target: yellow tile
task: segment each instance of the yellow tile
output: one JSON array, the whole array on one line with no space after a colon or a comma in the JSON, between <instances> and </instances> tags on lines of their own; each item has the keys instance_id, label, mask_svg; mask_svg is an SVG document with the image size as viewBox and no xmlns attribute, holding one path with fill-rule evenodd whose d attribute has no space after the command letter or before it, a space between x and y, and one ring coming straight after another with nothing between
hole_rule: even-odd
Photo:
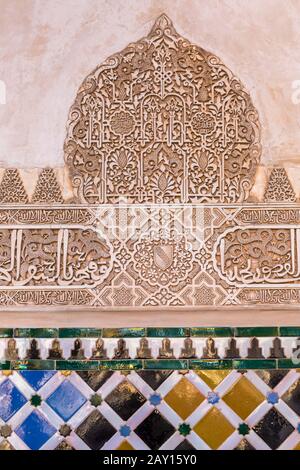
<instances>
[{"instance_id":1,"label":"yellow tile","mask_svg":"<svg viewBox=\"0 0 300 470\"><path fill-rule=\"evenodd\" d=\"M9 441L5 440L3 440L0 444L0 451L13 450L14 450L13 446L11 445Z\"/></svg>"},{"instance_id":2,"label":"yellow tile","mask_svg":"<svg viewBox=\"0 0 300 470\"><path fill-rule=\"evenodd\" d=\"M73 371L63 370L59 372L61 373L60 374L65 376L66 377L70 376L72 372Z\"/></svg>"},{"instance_id":3,"label":"yellow tile","mask_svg":"<svg viewBox=\"0 0 300 470\"><path fill-rule=\"evenodd\" d=\"M127 440L125 440L115 449L118 450L122 451L129 450L135 450Z\"/></svg>"},{"instance_id":4,"label":"yellow tile","mask_svg":"<svg viewBox=\"0 0 300 470\"><path fill-rule=\"evenodd\" d=\"M232 410L236 413L243 419L249 416L252 411L265 400L264 396L247 378L243 376L236 382L233 386L222 398L225 403L232 408Z\"/></svg>"},{"instance_id":5,"label":"yellow tile","mask_svg":"<svg viewBox=\"0 0 300 470\"><path fill-rule=\"evenodd\" d=\"M231 372L230 370L202 370L200 371L195 371L198 376L212 389L213 389L219 385L224 379L224 378L228 376Z\"/></svg>"},{"instance_id":6,"label":"yellow tile","mask_svg":"<svg viewBox=\"0 0 300 470\"><path fill-rule=\"evenodd\" d=\"M205 398L193 384L186 378L182 378L164 398L165 402L172 408L173 408L180 417L185 420L202 402Z\"/></svg>"},{"instance_id":7,"label":"yellow tile","mask_svg":"<svg viewBox=\"0 0 300 470\"><path fill-rule=\"evenodd\" d=\"M292 449L295 450L300 450L300 442Z\"/></svg>"},{"instance_id":8,"label":"yellow tile","mask_svg":"<svg viewBox=\"0 0 300 470\"><path fill-rule=\"evenodd\" d=\"M3 370L2 373L3 376L9 376L13 374L13 371L9 370Z\"/></svg>"},{"instance_id":9,"label":"yellow tile","mask_svg":"<svg viewBox=\"0 0 300 470\"><path fill-rule=\"evenodd\" d=\"M213 407L195 426L193 430L209 445L211 449L218 449L223 442L236 430L231 424L225 417L217 408Z\"/></svg>"}]
</instances>

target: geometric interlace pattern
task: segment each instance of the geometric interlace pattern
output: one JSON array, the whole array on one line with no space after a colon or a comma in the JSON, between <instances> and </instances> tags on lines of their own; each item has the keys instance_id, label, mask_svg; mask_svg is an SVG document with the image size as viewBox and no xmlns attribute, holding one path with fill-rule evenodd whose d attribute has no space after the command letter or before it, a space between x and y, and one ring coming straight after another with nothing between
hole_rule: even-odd
<instances>
[{"instance_id":1,"label":"geometric interlace pattern","mask_svg":"<svg viewBox=\"0 0 300 470\"><path fill-rule=\"evenodd\" d=\"M155 449L168 450L198 449L279 450L300 448L300 372L296 370L276 371L266 370L241 372L226 370L202 371L133 371L129 372L109 371L58 372L54 371L3 371L0 376L0 450L19 449L50 450L54 449L69 450Z\"/></svg>"}]
</instances>

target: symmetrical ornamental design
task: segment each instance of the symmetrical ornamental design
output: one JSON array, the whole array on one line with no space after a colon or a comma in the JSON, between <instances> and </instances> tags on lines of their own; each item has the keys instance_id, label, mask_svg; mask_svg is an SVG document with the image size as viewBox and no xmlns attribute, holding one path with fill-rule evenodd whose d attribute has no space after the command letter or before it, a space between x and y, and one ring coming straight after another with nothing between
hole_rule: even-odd
<instances>
[{"instance_id":1,"label":"symmetrical ornamental design","mask_svg":"<svg viewBox=\"0 0 300 470\"><path fill-rule=\"evenodd\" d=\"M0 298L2 306L35 305L75 305L132 309L147 307L189 307L262 304L300 304L300 234L299 229L300 207L269 206L201 205L188 204L171 207L125 206L47 206L39 207L31 205L0 209Z\"/></svg>"},{"instance_id":2,"label":"symmetrical ornamental design","mask_svg":"<svg viewBox=\"0 0 300 470\"><path fill-rule=\"evenodd\" d=\"M85 80L71 109L65 148L65 157L74 192L67 203L63 196L69 188L60 188L58 172L48 168L41 170L28 195L29 184L17 169L3 170L0 185L0 303L2 307L71 305L100 308L189 307L260 304L300 304L300 235L299 228L300 208L296 203L295 193L283 168L273 168L264 196L266 204L245 203L252 185L260 153L260 137L258 117L248 94L238 80L215 56L192 44L177 34L168 18L163 14L156 22L149 36L110 58Z\"/></svg>"},{"instance_id":3,"label":"symmetrical ornamental design","mask_svg":"<svg viewBox=\"0 0 300 470\"><path fill-rule=\"evenodd\" d=\"M283 168L273 168L270 174L267 187L265 192L264 199L265 202L296 202L296 196L285 169Z\"/></svg>"},{"instance_id":4,"label":"symmetrical ornamental design","mask_svg":"<svg viewBox=\"0 0 300 470\"><path fill-rule=\"evenodd\" d=\"M156 22L148 36L111 57L87 77L80 89L71 110L65 147L65 159L70 172L75 192L80 202L95 203L114 203L125 198L128 203L221 202L240 202L246 199L252 186L256 168L261 152L258 116L249 96L238 79L227 69L217 57L192 44L178 35L169 19L163 14Z\"/></svg>"},{"instance_id":5,"label":"symmetrical ornamental design","mask_svg":"<svg viewBox=\"0 0 300 470\"><path fill-rule=\"evenodd\" d=\"M300 450L300 408L299 404L300 378L299 371L266 369L243 371L221 369L215 370L132 370L125 373L111 370L77 371L6 371L0 372L0 450L175 450L179 451L191 450ZM119 465L118 452L110 455L114 464ZM97 458L101 461L101 452Z\"/></svg>"}]
</instances>

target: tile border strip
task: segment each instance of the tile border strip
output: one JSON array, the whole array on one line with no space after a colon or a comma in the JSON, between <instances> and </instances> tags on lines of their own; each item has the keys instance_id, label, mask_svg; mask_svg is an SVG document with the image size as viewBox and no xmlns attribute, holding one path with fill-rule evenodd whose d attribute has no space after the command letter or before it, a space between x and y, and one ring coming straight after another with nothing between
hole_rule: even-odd
<instances>
[{"instance_id":1,"label":"tile border strip","mask_svg":"<svg viewBox=\"0 0 300 470\"><path fill-rule=\"evenodd\" d=\"M96 337L111 338L122 338L159 337L157 338L168 337L181 338L188 337L213 337L217 338L228 337L277 337L275 336L285 337L300 336L300 326L269 326L271 327L262 326L260 327L160 327L140 327L118 328L80 328L82 327L65 328L0 328L0 338L72 338L76 337L81 338L92 338Z\"/></svg>"},{"instance_id":2,"label":"tile border strip","mask_svg":"<svg viewBox=\"0 0 300 470\"><path fill-rule=\"evenodd\" d=\"M288 327L247 327L165 328L49 328L0 328L0 370L136 370L140 369L151 370L210 370L228 369L236 370L259 369L300 369L300 327L292 326Z\"/></svg>"}]
</instances>

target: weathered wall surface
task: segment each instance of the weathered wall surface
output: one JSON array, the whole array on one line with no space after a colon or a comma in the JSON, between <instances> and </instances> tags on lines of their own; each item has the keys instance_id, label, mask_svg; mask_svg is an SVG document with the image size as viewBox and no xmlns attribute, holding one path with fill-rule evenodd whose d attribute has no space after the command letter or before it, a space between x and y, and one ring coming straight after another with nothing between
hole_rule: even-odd
<instances>
[{"instance_id":1,"label":"weathered wall surface","mask_svg":"<svg viewBox=\"0 0 300 470\"><path fill-rule=\"evenodd\" d=\"M300 176L293 168L300 164L300 106L292 102L292 82L300 79L300 0L251 0L211 0L207 2L203 0L124 0L120 1L110 0L0 0L0 79L5 82L7 90L7 105L0 105L0 161L2 166L16 166L22 168L52 166L63 166L63 143L68 112L81 82L90 71L108 56L124 48L128 43L148 34L154 20L160 13L165 12L171 17L178 31L192 41L220 56L223 62L242 80L249 91L259 112L263 130L263 148L262 163L285 165L294 184L300 187Z\"/></svg>"}]
</instances>

